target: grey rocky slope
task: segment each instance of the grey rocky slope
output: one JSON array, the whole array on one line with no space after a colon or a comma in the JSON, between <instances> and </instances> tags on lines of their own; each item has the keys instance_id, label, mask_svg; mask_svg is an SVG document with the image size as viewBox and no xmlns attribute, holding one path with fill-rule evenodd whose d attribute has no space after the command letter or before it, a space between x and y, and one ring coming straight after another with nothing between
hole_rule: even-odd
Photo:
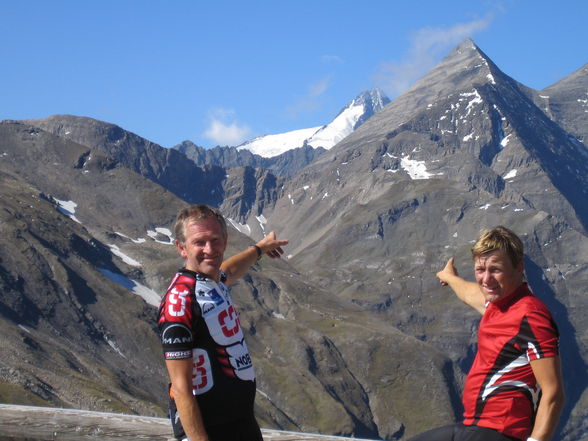
<instances>
[{"instance_id":1,"label":"grey rocky slope","mask_svg":"<svg viewBox=\"0 0 588 441\"><path fill-rule=\"evenodd\" d=\"M184 155L172 149L165 149L160 146L133 133L127 131L116 125L92 119L70 115L55 115L44 119L22 121L58 136L75 142L97 151L102 152L125 167L138 173L167 189L179 197L188 201L197 200L214 205L218 205L223 198L222 181L225 172L222 168L210 165L205 168L196 166L192 161L187 161ZM209 192L202 194L200 188L210 188Z\"/></svg>"},{"instance_id":2,"label":"grey rocky slope","mask_svg":"<svg viewBox=\"0 0 588 441\"><path fill-rule=\"evenodd\" d=\"M151 308L138 296L110 281L103 273L123 275L134 270L113 256L108 246L89 233L87 229L58 211L56 200L72 197L88 201L77 214L92 226L103 225L102 237L115 236L107 225L130 208L144 214L152 203L153 212L137 224L120 222L120 231L133 232L150 221L162 221L156 207L156 197L148 202L140 197L124 206L113 206L106 195L143 182L133 178L127 169L116 167L112 161L98 155L88 155L88 149L22 124L2 123L0 127L0 148L2 155L0 166L2 244L0 248L0 323L4 343L0 349L1 395L3 400L92 409L110 408L119 411L153 414L161 412L154 391L163 387L161 366L148 353L157 349L152 338ZM158 187L155 193L171 194ZM142 278L136 270L134 278Z\"/></svg>"},{"instance_id":3,"label":"grey rocky slope","mask_svg":"<svg viewBox=\"0 0 588 441\"><path fill-rule=\"evenodd\" d=\"M120 273L107 247L95 240L85 230L58 213L53 204L39 196L39 190L1 172L2 206L2 246L0 250L0 288L2 293L0 304L0 326L3 338L0 367L0 396L3 402L37 404L98 410L107 408L118 412L157 415L161 413L160 399L155 391L164 388L161 366L148 354L158 349L152 338L151 310L141 298L106 279L98 269Z\"/></svg>"},{"instance_id":4,"label":"grey rocky slope","mask_svg":"<svg viewBox=\"0 0 588 441\"><path fill-rule=\"evenodd\" d=\"M260 212L266 207L273 205L276 199L275 194L282 184L282 179L264 169L255 169L245 161L242 166L238 160L231 169L232 161L226 161L228 165L204 164L197 164L178 151L164 148L113 124L88 118L71 115L55 115L43 119L22 121L25 123L104 154L110 160L143 176L161 186L188 203L206 203L215 206L223 206L225 214L239 223L243 222L251 212ZM286 153L277 159L277 164L289 161L292 167L301 156L297 151ZM316 150L305 148L314 152L307 155L304 165L315 158ZM231 156L230 149L224 149L222 154ZM252 174L257 177L252 181ZM246 158L247 154L240 156Z\"/></svg>"},{"instance_id":5,"label":"grey rocky slope","mask_svg":"<svg viewBox=\"0 0 588 441\"><path fill-rule=\"evenodd\" d=\"M585 148L533 104L526 89L504 74L470 41L465 41L414 87L288 182L273 211L264 211L268 229L280 229L293 240L291 264L342 297L374 313L374 320L384 321L412 336L424 340L448 354L464 372L471 360L477 317L464 310L435 281L434 274L452 253L458 257L462 271L469 270L467 244L483 228L498 224L508 225L523 236L528 251L527 274L532 287L556 312L562 331L562 343L568 399L561 439L579 439L586 434L586 336L587 324L584 314L587 252L586 217L588 162Z\"/></svg>"},{"instance_id":6,"label":"grey rocky slope","mask_svg":"<svg viewBox=\"0 0 588 441\"><path fill-rule=\"evenodd\" d=\"M540 103L538 107L542 108L551 118L571 134L586 145L588 145L588 64L586 64L572 74L553 85L544 89L538 93Z\"/></svg>"},{"instance_id":7,"label":"grey rocky slope","mask_svg":"<svg viewBox=\"0 0 588 441\"><path fill-rule=\"evenodd\" d=\"M258 413L264 425L306 431L398 439L452 420L459 416L459 396L463 377L472 360L478 316L457 301L446 289L439 286L433 274L454 254L461 272L469 276L471 265L467 252L471 241L483 227L504 223L519 233L525 240L527 277L534 291L552 308L561 330L567 401L558 438L566 441L586 439L588 398L586 390L587 324L585 319L588 240L586 236L586 154L583 146L535 104L534 92L503 74L471 41L466 41L412 88L291 179L279 181L271 173L243 168L225 171L222 206L238 229L255 237L270 229L291 240L288 259L278 262L264 260L234 289L259 375ZM152 287L162 286L173 265L173 247L153 241L150 246L161 246L157 253L119 235L105 235L104 231L119 231L114 217L110 226L79 215L89 234L106 242L116 236L123 251L142 261L142 279ZM160 217L146 225L140 216L124 220L124 234L135 239L173 215L164 203ZM37 145L42 151L44 132L29 127L12 139L19 150ZM253 240L231 229L232 252ZM35 170L27 170L25 178L37 187L50 179L36 177ZM110 206L123 207L124 193L112 192ZM82 163L77 143L68 166ZM63 188L77 188L77 181L66 173ZM103 157L118 173L124 169L119 162ZM118 268L129 276L134 272L115 259ZM27 163L7 169L15 177ZM84 192L84 204L91 204L92 196ZM6 319L14 329L19 325Z\"/></svg>"},{"instance_id":8,"label":"grey rocky slope","mask_svg":"<svg viewBox=\"0 0 588 441\"><path fill-rule=\"evenodd\" d=\"M312 162L326 150L321 148L314 148L307 145L295 148L275 157L267 158L257 155L246 150L238 150L237 147L222 147L218 146L211 149L206 149L197 145L190 141L185 141L174 147L174 148L185 155L197 165L203 165L212 164L227 168L242 167L248 166L254 168L259 168L270 171L275 175L287 177L294 174Z\"/></svg>"},{"instance_id":9,"label":"grey rocky slope","mask_svg":"<svg viewBox=\"0 0 588 441\"><path fill-rule=\"evenodd\" d=\"M161 233L154 238L145 233L166 227L182 202L157 185L98 152L26 124L9 122L0 124L0 149L2 153L4 228L1 267L3 278L0 325L12 343L3 348L2 400L161 415L165 404L165 375L154 327L155 309L111 280L138 280L161 292L179 261ZM381 363L387 362L381 348L392 346L406 354L426 344L380 324L365 327L366 313L352 303L331 298L328 292L319 290L287 263L261 262L244 282L235 287L234 294L239 301L242 325L247 329L260 378L259 386L258 415L266 426L308 431L369 436L401 436L406 429L399 416L378 420L373 409L390 409L390 403L370 403L369 392L349 367L358 335L370 343L360 345ZM450 366L448 358L429 348L415 355L428 374L431 366ZM438 380L429 385L423 372L413 370L414 382L438 395L443 395L445 375L432 372ZM231 251L245 247L251 240L231 229ZM58 211L57 201L76 202L74 219ZM396 403L394 414L411 416L410 407ZM404 396L404 404L411 393L401 385L395 396ZM389 391L400 385L386 384ZM401 367L410 360L397 360Z\"/></svg>"}]
</instances>

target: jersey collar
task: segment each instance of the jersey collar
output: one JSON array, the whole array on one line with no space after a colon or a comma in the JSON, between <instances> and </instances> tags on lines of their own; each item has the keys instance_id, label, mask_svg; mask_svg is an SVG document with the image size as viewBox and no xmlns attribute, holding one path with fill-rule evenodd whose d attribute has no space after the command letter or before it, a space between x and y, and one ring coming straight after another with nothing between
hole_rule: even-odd
<instances>
[{"instance_id":1,"label":"jersey collar","mask_svg":"<svg viewBox=\"0 0 588 441\"><path fill-rule=\"evenodd\" d=\"M192 278L196 280L203 281L211 280L209 277L203 274L189 270L184 267L178 271L182 274ZM222 271L220 271L220 282L225 283L227 279L227 275Z\"/></svg>"},{"instance_id":2,"label":"jersey collar","mask_svg":"<svg viewBox=\"0 0 588 441\"><path fill-rule=\"evenodd\" d=\"M500 299L495 302L489 302L488 307L493 306L502 310L508 309L509 307L522 297L531 294L531 293L526 282L524 282L513 292L505 297Z\"/></svg>"}]
</instances>

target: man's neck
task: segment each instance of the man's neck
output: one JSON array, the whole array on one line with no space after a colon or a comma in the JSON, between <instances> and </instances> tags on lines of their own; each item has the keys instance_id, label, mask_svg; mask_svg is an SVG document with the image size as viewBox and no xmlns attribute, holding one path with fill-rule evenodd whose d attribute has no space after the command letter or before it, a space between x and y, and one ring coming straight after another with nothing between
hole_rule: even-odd
<instances>
[{"instance_id":1,"label":"man's neck","mask_svg":"<svg viewBox=\"0 0 588 441\"><path fill-rule=\"evenodd\" d=\"M204 278L206 278L218 283L221 279L221 271L219 270L214 277L209 274L206 274L192 269L188 267L184 266L183 269L185 271L190 272L196 275L198 275Z\"/></svg>"}]
</instances>

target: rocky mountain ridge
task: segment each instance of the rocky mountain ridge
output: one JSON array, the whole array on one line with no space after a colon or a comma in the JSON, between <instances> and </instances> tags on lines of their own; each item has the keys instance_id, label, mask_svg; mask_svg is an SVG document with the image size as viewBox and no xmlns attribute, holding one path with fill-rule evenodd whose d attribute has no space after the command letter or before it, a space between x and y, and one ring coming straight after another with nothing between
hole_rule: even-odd
<instances>
[{"instance_id":1,"label":"rocky mountain ridge","mask_svg":"<svg viewBox=\"0 0 588 441\"><path fill-rule=\"evenodd\" d=\"M295 148L306 146L329 150L348 135L388 104L390 101L380 89L374 89L369 91L365 91L360 94L338 113L336 117L328 125L307 129L301 129L281 134L261 136L246 142L237 147L238 151L249 151L263 157L269 158L277 156Z\"/></svg>"},{"instance_id":2,"label":"rocky mountain ridge","mask_svg":"<svg viewBox=\"0 0 588 441\"><path fill-rule=\"evenodd\" d=\"M553 85L544 89L534 95L535 101L538 107L544 110L547 115L586 146L588 138L587 128L588 126L588 63L571 75L565 78Z\"/></svg>"},{"instance_id":3,"label":"rocky mountain ridge","mask_svg":"<svg viewBox=\"0 0 588 441\"><path fill-rule=\"evenodd\" d=\"M183 153L198 165L214 164L222 167L231 168L241 166L248 166L267 170L278 176L285 177L291 176L312 162L319 156L361 125L391 101L378 88L360 94L338 113L332 122L324 126L259 137L235 147L217 147L210 149L205 149L196 145L190 141L185 141L173 148Z\"/></svg>"},{"instance_id":4,"label":"rocky mountain ridge","mask_svg":"<svg viewBox=\"0 0 588 441\"><path fill-rule=\"evenodd\" d=\"M208 164L212 164L227 168L242 167L260 168L271 172L277 176L287 177L291 176L312 162L326 150L320 147L314 148L307 145L300 147L291 149L281 154L274 157L267 158L254 154L247 150L240 150L236 147L215 147L211 149L206 149L197 145L190 141L185 141L173 148L182 153L196 164L202 166Z\"/></svg>"},{"instance_id":5,"label":"rocky mountain ridge","mask_svg":"<svg viewBox=\"0 0 588 441\"><path fill-rule=\"evenodd\" d=\"M574 291L585 292L581 281L586 281L586 210L588 198L588 159L585 146L555 123L530 101L528 89L505 75L470 41L466 41L412 88L286 183L283 194L272 212L263 211L269 229L280 228L293 242L291 263L310 277L330 284L332 291L367 309L407 333L442 348L466 368L469 362L462 347L475 344L469 327L475 325L476 317L468 317L466 330L462 318L451 308L438 310L446 301L433 276L451 253L462 259L462 268L467 268L467 244L482 228L504 223L523 236L528 253L527 274L533 290L560 314L567 379L579 389L568 390L568 417L587 399L586 382L576 375L586 372L586 346L582 339L588 326L577 303L562 299ZM568 420L568 430L583 434L585 415Z\"/></svg>"},{"instance_id":6,"label":"rocky mountain ridge","mask_svg":"<svg viewBox=\"0 0 588 441\"><path fill-rule=\"evenodd\" d=\"M217 203L231 220L231 253L271 229L290 240L287 259L277 262L262 260L234 290L258 375L257 412L264 426L370 438L405 439L422 430L459 418L461 384L472 360L479 317L437 284L434 275L452 254L464 276L472 270L467 247L483 227L504 223L520 234L526 246L526 275L533 290L552 310L560 328L567 402L557 440L586 440L588 427L586 295L588 249L586 205L587 164L583 117L573 118L586 76L583 69L549 88L551 107L541 105L545 91L533 91L505 75L471 40L464 41L416 85L303 169L285 178L259 168L182 165L193 169L195 183L175 172L179 153L169 153L132 134L109 135L112 125L76 117L0 124L0 163L4 235L0 265L3 294L0 298L0 325L11 343L1 368L0 396L78 407L151 413L163 408L164 375L154 332L145 330L147 304L107 276L116 273L161 293L178 260L166 232L178 207L186 202ZM91 389L74 398L59 380L65 374L84 379L99 366L95 382L104 388L101 396ZM137 349L134 329L140 334L141 361L151 375L136 374L132 367ZM70 333L59 330L64 322L91 340L73 339L82 356L71 352ZM59 211L57 200L76 202L75 220ZM39 356L44 361L37 370L30 361ZM75 139L67 125L80 126ZM123 315L131 332L119 326ZM59 357L50 351L51 345L61 348ZM194 187L183 198L184 183Z\"/></svg>"}]
</instances>

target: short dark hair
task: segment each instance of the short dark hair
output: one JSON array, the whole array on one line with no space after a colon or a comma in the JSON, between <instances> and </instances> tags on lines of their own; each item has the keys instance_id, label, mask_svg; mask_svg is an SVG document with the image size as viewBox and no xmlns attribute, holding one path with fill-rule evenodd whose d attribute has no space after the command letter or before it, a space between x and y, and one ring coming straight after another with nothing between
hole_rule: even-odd
<instances>
[{"instance_id":1,"label":"short dark hair","mask_svg":"<svg viewBox=\"0 0 588 441\"><path fill-rule=\"evenodd\" d=\"M211 218L215 219L220 225L224 239L228 237L226 221L220 212L214 208L204 204L197 204L186 207L179 211L175 222L174 231L176 240L183 244L185 241L185 228L188 221L192 221L199 222Z\"/></svg>"},{"instance_id":2,"label":"short dark hair","mask_svg":"<svg viewBox=\"0 0 588 441\"><path fill-rule=\"evenodd\" d=\"M491 229L486 230L481 233L471 250L473 259L495 251L503 251L509 258L515 268L524 258L524 253L523 244L519 237L513 232L507 228L502 226L498 226Z\"/></svg>"}]
</instances>

